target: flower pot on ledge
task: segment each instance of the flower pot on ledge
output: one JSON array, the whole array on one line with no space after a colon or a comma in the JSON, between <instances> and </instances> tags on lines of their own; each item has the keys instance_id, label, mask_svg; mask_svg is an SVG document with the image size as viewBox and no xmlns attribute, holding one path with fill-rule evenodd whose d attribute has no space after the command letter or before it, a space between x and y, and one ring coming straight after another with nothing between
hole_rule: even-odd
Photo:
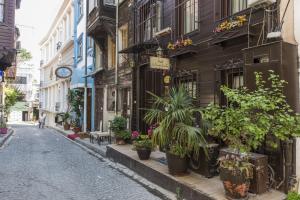
<instances>
[{"instance_id":1,"label":"flower pot on ledge","mask_svg":"<svg viewBox=\"0 0 300 200\"><path fill-rule=\"evenodd\" d=\"M188 161L187 157L182 158L179 156L172 154L168 152L166 154L168 166L169 172L172 175L183 175L187 174L188 164L187 159Z\"/></svg>"},{"instance_id":2,"label":"flower pot on ledge","mask_svg":"<svg viewBox=\"0 0 300 200\"><path fill-rule=\"evenodd\" d=\"M139 159L142 160L149 160L150 156L152 150L151 149L143 148L138 148L136 149Z\"/></svg>"},{"instance_id":3,"label":"flower pot on ledge","mask_svg":"<svg viewBox=\"0 0 300 200\"><path fill-rule=\"evenodd\" d=\"M74 127L73 130L75 134L79 133L81 130L81 128L79 127Z\"/></svg>"},{"instance_id":4,"label":"flower pot on ledge","mask_svg":"<svg viewBox=\"0 0 300 200\"><path fill-rule=\"evenodd\" d=\"M64 123L64 130L70 130L70 124L68 123Z\"/></svg>"}]
</instances>

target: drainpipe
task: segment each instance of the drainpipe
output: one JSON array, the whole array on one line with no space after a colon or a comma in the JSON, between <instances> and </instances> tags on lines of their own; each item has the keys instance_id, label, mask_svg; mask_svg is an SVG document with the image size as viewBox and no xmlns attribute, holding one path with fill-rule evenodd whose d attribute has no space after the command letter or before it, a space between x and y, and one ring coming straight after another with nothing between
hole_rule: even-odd
<instances>
[{"instance_id":1,"label":"drainpipe","mask_svg":"<svg viewBox=\"0 0 300 200\"><path fill-rule=\"evenodd\" d=\"M118 30L119 22L119 0L116 0L116 37L115 41L116 39L115 45L116 43L116 49L115 72L115 113L117 116L118 112L118 72L119 56L119 35Z\"/></svg>"},{"instance_id":2,"label":"drainpipe","mask_svg":"<svg viewBox=\"0 0 300 200\"><path fill-rule=\"evenodd\" d=\"M299 65L300 61L299 56L300 58L300 27L298 26L300 22L300 14L297 9L298 7L299 9L300 4L299 0L295 0L297 1L294 1L294 21L295 33L294 33L296 41L298 44L298 67L299 83L300 86L300 67ZM296 172L297 180L300 182L300 138L297 138L296 141ZM297 192L300 192L300 186L299 188L300 183L299 182L298 184L298 188L295 188L299 191ZM300 87L299 88L299 95L300 93ZM300 95L299 98L300 100ZM299 107L298 109L300 109ZM299 100L298 101L299 103Z\"/></svg>"},{"instance_id":3,"label":"drainpipe","mask_svg":"<svg viewBox=\"0 0 300 200\"><path fill-rule=\"evenodd\" d=\"M88 39L87 34L87 30L88 16L87 18L88 10L88 0L87 0L85 4L86 6L86 10L84 14L85 16L85 34L85 66L84 64L85 71L84 88L84 123L84 132L87 132L87 106L88 96L87 79L88 79L87 74L87 45Z\"/></svg>"}]
</instances>

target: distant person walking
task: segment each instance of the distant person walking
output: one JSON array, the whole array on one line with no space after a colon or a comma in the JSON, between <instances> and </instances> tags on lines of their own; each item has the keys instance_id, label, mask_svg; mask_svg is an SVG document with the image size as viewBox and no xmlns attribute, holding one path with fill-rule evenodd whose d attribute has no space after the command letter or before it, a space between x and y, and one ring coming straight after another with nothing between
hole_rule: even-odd
<instances>
[{"instance_id":1,"label":"distant person walking","mask_svg":"<svg viewBox=\"0 0 300 200\"><path fill-rule=\"evenodd\" d=\"M39 120L39 128L44 128L45 125L46 115L44 112L41 114L41 116Z\"/></svg>"}]
</instances>

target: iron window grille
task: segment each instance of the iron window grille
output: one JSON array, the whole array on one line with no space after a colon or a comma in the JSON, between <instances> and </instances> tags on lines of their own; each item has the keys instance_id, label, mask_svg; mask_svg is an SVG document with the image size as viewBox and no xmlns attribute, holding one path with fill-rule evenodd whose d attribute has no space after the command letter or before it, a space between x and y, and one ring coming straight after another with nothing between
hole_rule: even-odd
<instances>
[{"instance_id":1,"label":"iron window grille","mask_svg":"<svg viewBox=\"0 0 300 200\"><path fill-rule=\"evenodd\" d=\"M236 59L233 59L221 65L217 65L216 70L216 87L219 104L222 106L228 106L230 102L229 103L227 99L221 91L221 89L220 91L221 86L226 86L233 89L238 89L244 86L244 78L243 67L244 63L243 60L239 59L235 60Z\"/></svg>"},{"instance_id":2,"label":"iron window grille","mask_svg":"<svg viewBox=\"0 0 300 200\"><path fill-rule=\"evenodd\" d=\"M162 19L163 5L162 1L156 0L150 0L138 7L138 23L137 27L138 31L138 42L143 42L151 40L156 32L160 31L162 27Z\"/></svg>"}]
</instances>

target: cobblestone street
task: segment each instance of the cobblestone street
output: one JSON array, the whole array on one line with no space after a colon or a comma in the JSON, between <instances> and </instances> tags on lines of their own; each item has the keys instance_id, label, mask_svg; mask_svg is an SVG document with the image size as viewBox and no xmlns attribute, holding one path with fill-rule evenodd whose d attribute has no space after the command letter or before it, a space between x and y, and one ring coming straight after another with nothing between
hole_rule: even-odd
<instances>
[{"instance_id":1,"label":"cobblestone street","mask_svg":"<svg viewBox=\"0 0 300 200\"><path fill-rule=\"evenodd\" d=\"M123 200L131 199L140 200L152 200L159 199L143 187L129 178L108 166L107 163L96 158L86 152L76 145L67 140L51 129L46 129L40 130L36 127L32 126L23 126L19 125L14 127L15 133L8 145L0 150L0 199L3 200L106 200L104 199Z\"/></svg>"}]
</instances>

